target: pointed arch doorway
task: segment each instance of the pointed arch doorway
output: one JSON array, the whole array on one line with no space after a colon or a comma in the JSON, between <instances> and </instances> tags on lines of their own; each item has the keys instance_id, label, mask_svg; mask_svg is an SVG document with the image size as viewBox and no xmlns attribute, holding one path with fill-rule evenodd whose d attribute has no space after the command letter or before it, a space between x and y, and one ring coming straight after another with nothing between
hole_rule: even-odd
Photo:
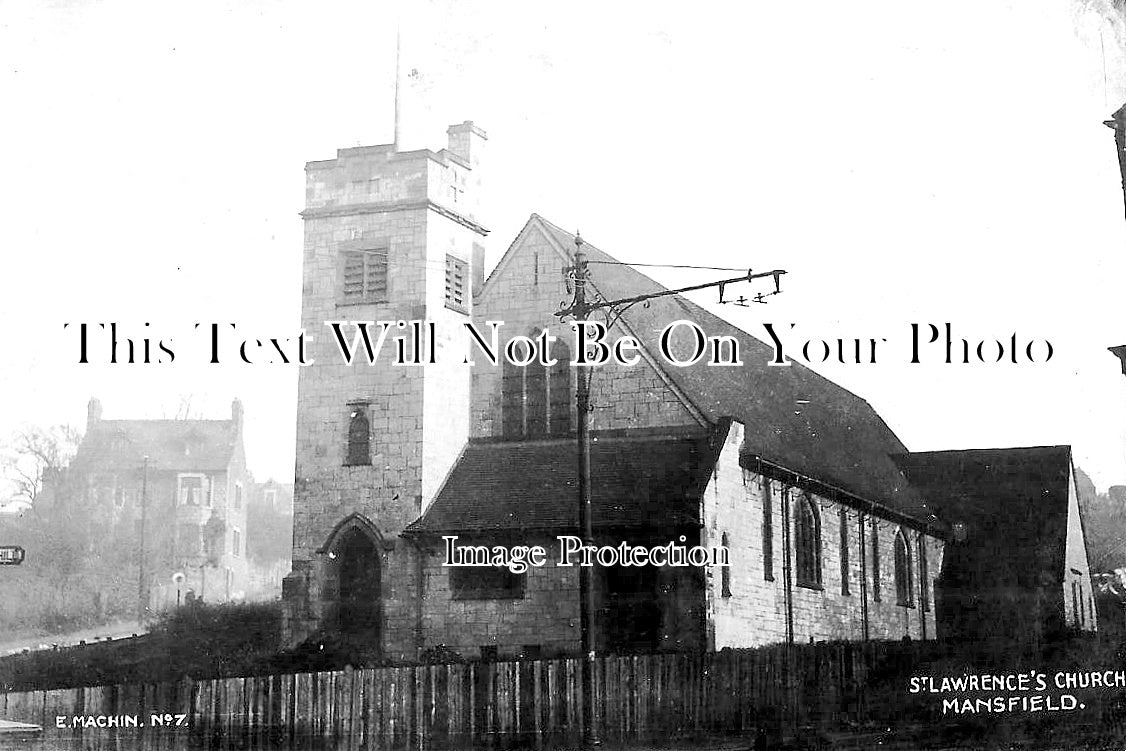
<instances>
[{"instance_id":1,"label":"pointed arch doorway","mask_svg":"<svg viewBox=\"0 0 1126 751\"><path fill-rule=\"evenodd\" d=\"M379 649L381 642L382 608L382 572L381 549L385 547L379 531L365 518L353 514L341 523L333 533L326 548L334 565L337 597L333 627L344 641L368 649Z\"/></svg>"}]
</instances>

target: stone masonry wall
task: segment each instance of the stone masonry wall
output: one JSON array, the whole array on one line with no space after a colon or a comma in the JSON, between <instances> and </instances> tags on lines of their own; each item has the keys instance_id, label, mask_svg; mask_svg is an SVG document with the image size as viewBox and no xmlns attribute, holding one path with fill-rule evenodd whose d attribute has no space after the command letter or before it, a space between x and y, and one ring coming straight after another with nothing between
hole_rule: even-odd
<instances>
[{"instance_id":1,"label":"stone masonry wall","mask_svg":"<svg viewBox=\"0 0 1126 751\"><path fill-rule=\"evenodd\" d=\"M564 283L563 268L571 263L548 238L537 217L533 217L490 279L486 293L476 302L475 319L480 330L485 331L485 321L504 321L500 337L501 344L518 335L528 335L545 328L561 340L554 345L560 354L564 343L574 357L574 332L554 315L561 303L572 299ZM592 430L660 427L702 424L662 377L650 361L643 361L634 366L608 364L595 369L591 382ZM501 435L501 367L489 365L474 349L472 433L474 437ZM608 341L625 334L620 323L609 331ZM571 368L572 388L579 368Z\"/></svg>"},{"instance_id":2,"label":"stone masonry wall","mask_svg":"<svg viewBox=\"0 0 1126 751\"><path fill-rule=\"evenodd\" d=\"M707 585L707 604L715 648L753 646L787 640L786 610L785 542L789 540L791 568L797 565L794 544L794 510L805 492L739 466L739 447L742 442L742 426L735 421L730 430L705 495L705 544L718 545L726 532L730 559L730 596L723 596L721 571L710 570ZM922 610L920 573L915 530L905 530L912 550L914 607L897 606L894 583L894 537L899 525L879 518L880 600L875 601L872 574L872 516L862 519L858 510L815 494L811 495L820 516L822 589L802 587L792 575L793 639L798 642L864 638L863 598L867 599L869 639L925 638L935 638L933 583L941 568L942 543L939 539L926 537L930 610ZM773 580L767 579L764 561L763 494L764 481L770 483L773 554ZM845 514L848 545L848 594L843 593L841 565L841 511ZM790 529L784 538L783 493L790 495ZM865 554L863 562L867 592L862 588L861 529L865 531Z\"/></svg>"},{"instance_id":3,"label":"stone masonry wall","mask_svg":"<svg viewBox=\"0 0 1126 751\"><path fill-rule=\"evenodd\" d=\"M307 164L302 322L312 363L299 373L294 511L294 572L288 579L287 639L298 641L332 612L334 565L320 550L338 524L355 512L370 521L395 551L387 552L382 577L385 649L394 653L414 649L417 591L409 556L394 540L420 514L448 472L468 437L470 369L460 363L463 322L468 321L473 302L456 311L445 304L446 255L464 261L468 280L472 278L473 250L484 232L465 216L473 211L475 198L464 189L475 186L467 162L447 152L397 152L387 146L340 150L337 159ZM341 292L343 251L386 249L388 258L386 302L344 303ZM328 321L404 321L405 326L392 325L376 362L370 365L363 353L350 365L344 361ZM414 350L412 320L434 323L436 364L394 365L398 337L405 337L408 357ZM363 408L370 422L370 464L346 466L349 423L355 409ZM345 326L349 344L356 328Z\"/></svg>"},{"instance_id":4,"label":"stone masonry wall","mask_svg":"<svg viewBox=\"0 0 1126 751\"><path fill-rule=\"evenodd\" d=\"M557 538L541 535L508 537L504 540L459 536L458 545L542 545L547 552L547 565L527 569L523 596L515 599L454 599L450 589L450 567L442 566L446 556L440 540L422 543L425 592L422 602L423 647L446 646L469 658L480 656L481 647L496 646L501 657L520 655L528 645L538 647L543 656L578 654L580 649L579 567L558 566L559 546ZM662 612L657 649L664 651L701 650L704 642L701 630L703 600L695 569L665 567L659 573L661 594L657 600ZM597 647L600 652L606 649L606 633L614 625L609 623L600 569L595 568L595 596L600 612L596 615ZM625 537L598 533L595 544L616 545L624 539L635 545L647 542ZM658 541L663 544L673 536Z\"/></svg>"}]
</instances>

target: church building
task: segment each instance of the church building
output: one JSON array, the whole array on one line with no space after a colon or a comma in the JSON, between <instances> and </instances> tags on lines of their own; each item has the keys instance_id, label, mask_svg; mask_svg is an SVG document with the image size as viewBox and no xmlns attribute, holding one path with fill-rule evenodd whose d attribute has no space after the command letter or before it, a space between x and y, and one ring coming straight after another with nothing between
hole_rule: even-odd
<instances>
[{"instance_id":1,"label":"church building","mask_svg":"<svg viewBox=\"0 0 1126 751\"><path fill-rule=\"evenodd\" d=\"M293 569L283 583L286 640L291 646L330 634L393 659L410 659L439 647L470 658L572 654L580 644L579 567L558 565L559 537L578 533L575 379L590 376L591 490L596 544L726 548L727 566L599 566L595 573L596 647L602 653L717 649L788 641L935 638L935 587L949 530L892 459L907 449L866 401L802 366L770 367L771 348L678 295L611 314L609 336L632 335L641 345L637 363L573 368L574 334L555 314L570 298L575 236L533 214L486 280L483 273L485 230L478 212L486 135L470 121L449 127L447 148L400 152L390 145L341 149L335 159L307 164L302 317L314 363L299 371ZM660 333L678 319L737 344L741 367L674 366L658 351ZM450 537L460 545L543 545L547 563L529 568L445 566ZM466 332L470 323L487 338L495 321L501 347L513 337L552 335L554 364L491 364ZM656 282L587 244L594 296L614 300L661 290ZM376 361L343 359L341 349L362 348L355 321L390 322ZM420 354L424 365L393 364Z\"/></svg>"}]
</instances>

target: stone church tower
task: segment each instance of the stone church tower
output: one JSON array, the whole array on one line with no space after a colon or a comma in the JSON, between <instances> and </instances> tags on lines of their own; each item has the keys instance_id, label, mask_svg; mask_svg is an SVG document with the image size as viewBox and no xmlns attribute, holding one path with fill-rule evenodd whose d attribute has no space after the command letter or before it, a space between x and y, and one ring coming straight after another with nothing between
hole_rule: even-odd
<instances>
[{"instance_id":1,"label":"stone church tower","mask_svg":"<svg viewBox=\"0 0 1126 751\"><path fill-rule=\"evenodd\" d=\"M293 569L283 585L286 642L292 646L323 631L362 645L376 645L389 657L415 654L420 567L401 533L431 502L469 436L470 371L458 356L464 348L463 323L471 319L473 289L482 277L484 229L479 222L480 163L486 135L469 121L449 128L446 149L399 152L391 145L340 149L335 159L307 163L301 324L311 338L310 355L315 362L299 371L294 510ZM391 321L379 359L371 365L364 354L345 364L329 321ZM399 349L394 338L404 336L407 359L415 354L413 321L434 322L436 364L392 365ZM350 345L355 328L343 326ZM425 359L430 341L420 341Z\"/></svg>"}]
</instances>

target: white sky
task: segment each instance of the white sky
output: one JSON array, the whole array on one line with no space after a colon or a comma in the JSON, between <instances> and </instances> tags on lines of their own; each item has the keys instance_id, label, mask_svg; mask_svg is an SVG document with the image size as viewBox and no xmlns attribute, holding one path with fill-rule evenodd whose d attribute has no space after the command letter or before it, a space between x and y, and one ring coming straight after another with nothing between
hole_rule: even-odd
<instances>
[{"instance_id":1,"label":"white sky","mask_svg":"<svg viewBox=\"0 0 1126 751\"><path fill-rule=\"evenodd\" d=\"M1126 482L1126 382L1105 347L1126 342L1121 312L1126 263L1126 224L1111 131L1101 124L1126 98L1122 27L1097 12L1101 1L912 3L863 1L852 3L419 3L404 26L404 66L424 74L426 110L411 109L405 146L443 147L445 125L471 118L488 132L489 265L494 264L532 211L573 230L622 260L788 269L784 295L751 309L716 308L711 293L694 298L762 337L761 322L794 323L809 337L888 337L878 364L815 368L868 399L912 450L1069 443L1099 487ZM0 363L0 436L27 424L84 423L87 398L100 396L107 418L171 416L185 394L206 417L225 417L236 394L246 403L249 462L258 478L292 476L296 369L281 365L204 365L186 354L171 365L78 365L76 341L61 324L118 321L125 335L164 337L186 352L193 322L233 321L251 337L292 336L298 327L305 161L332 157L338 147L391 142L393 118L394 8L376 2L0 2L0 202L6 216L0 298L6 348ZM948 321L967 338L1048 338L1056 349L1048 365L908 365L909 324ZM649 271L671 287L715 278L710 272Z\"/></svg>"}]
</instances>

